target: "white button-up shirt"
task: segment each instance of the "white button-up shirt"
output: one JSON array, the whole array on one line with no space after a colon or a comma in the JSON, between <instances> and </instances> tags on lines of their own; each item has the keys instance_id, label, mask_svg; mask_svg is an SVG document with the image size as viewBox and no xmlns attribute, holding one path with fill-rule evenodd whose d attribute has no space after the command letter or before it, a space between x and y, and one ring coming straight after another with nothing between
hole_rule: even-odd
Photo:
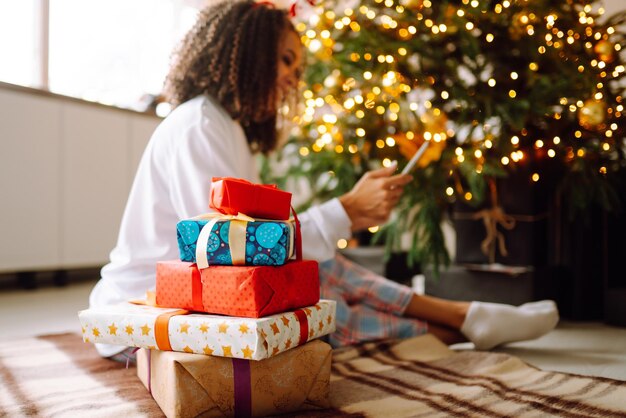
<instances>
[{"instance_id":1,"label":"white button-up shirt","mask_svg":"<svg viewBox=\"0 0 626 418\"><path fill-rule=\"evenodd\" d=\"M117 243L110 255L110 262L101 271L101 278L90 295L90 306L102 306L145 296L146 290L154 288L157 261L178 259L176 231L177 222L209 211L210 186L212 177L236 177L259 183L260 179L255 157L251 153L243 130L214 99L206 96L199 96L179 106L157 127L142 156L124 212ZM334 257L337 240L350 237L350 221L340 202L335 198L323 204L313 207L300 215L304 258L322 261ZM102 356L109 356L121 351L124 347L96 344Z\"/></svg>"}]
</instances>

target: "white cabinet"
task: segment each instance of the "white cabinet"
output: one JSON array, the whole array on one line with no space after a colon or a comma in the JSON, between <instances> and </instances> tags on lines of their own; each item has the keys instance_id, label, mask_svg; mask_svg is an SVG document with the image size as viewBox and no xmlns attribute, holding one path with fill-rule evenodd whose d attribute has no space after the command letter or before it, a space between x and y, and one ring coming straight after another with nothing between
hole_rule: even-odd
<instances>
[{"instance_id":1,"label":"white cabinet","mask_svg":"<svg viewBox=\"0 0 626 418\"><path fill-rule=\"evenodd\" d=\"M51 100L35 100L31 97L14 92L0 90L0 270L10 271L25 268L37 269L59 264L61 234L59 221L60 217L60 144L61 127L60 108Z\"/></svg>"},{"instance_id":2,"label":"white cabinet","mask_svg":"<svg viewBox=\"0 0 626 418\"><path fill-rule=\"evenodd\" d=\"M115 243L123 210L140 157L150 136L160 120L155 117L57 97L0 89L0 232L0 272L98 266L107 262L109 253Z\"/></svg>"},{"instance_id":3,"label":"white cabinet","mask_svg":"<svg viewBox=\"0 0 626 418\"><path fill-rule=\"evenodd\" d=\"M62 141L61 211L62 239L61 263L66 266L79 265L97 265L103 262L103 255L108 254L114 245L117 234L116 222L119 224L130 183L128 168L130 161L128 141L130 128L130 120L124 113L92 106L87 107L71 103L64 103L62 115L63 136Z\"/></svg>"}]
</instances>

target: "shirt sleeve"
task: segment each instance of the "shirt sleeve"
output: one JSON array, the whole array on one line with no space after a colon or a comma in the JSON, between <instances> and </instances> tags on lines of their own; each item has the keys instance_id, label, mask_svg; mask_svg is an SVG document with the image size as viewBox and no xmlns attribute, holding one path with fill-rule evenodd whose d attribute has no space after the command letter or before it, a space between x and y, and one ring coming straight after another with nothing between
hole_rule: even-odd
<instances>
[{"instance_id":1,"label":"shirt sleeve","mask_svg":"<svg viewBox=\"0 0 626 418\"><path fill-rule=\"evenodd\" d=\"M242 177L242 173L238 172L237 167L248 165L249 153L238 149L231 127L227 126L223 119L212 113L203 115L202 119L189 128L188 132L180 138L174 152L169 178L169 191L172 205L179 219L189 218L209 211L210 189L212 178L225 176Z\"/></svg>"},{"instance_id":2,"label":"shirt sleeve","mask_svg":"<svg viewBox=\"0 0 626 418\"><path fill-rule=\"evenodd\" d=\"M303 259L309 259L316 260L320 262L333 258L336 252L338 240L351 238L351 222L341 203L336 198L319 205L315 206L302 213L299 217L301 225L301 229L303 245Z\"/></svg>"}]
</instances>

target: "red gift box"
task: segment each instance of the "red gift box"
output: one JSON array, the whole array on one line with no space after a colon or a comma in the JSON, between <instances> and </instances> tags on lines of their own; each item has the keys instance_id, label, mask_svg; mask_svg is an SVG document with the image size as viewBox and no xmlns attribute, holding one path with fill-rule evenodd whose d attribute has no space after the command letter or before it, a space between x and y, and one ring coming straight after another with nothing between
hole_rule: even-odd
<instances>
[{"instance_id":1,"label":"red gift box","mask_svg":"<svg viewBox=\"0 0 626 418\"><path fill-rule=\"evenodd\" d=\"M176 261L158 261L156 280L156 305L160 307L170 307L232 316L256 318L313 305L320 300L320 288L317 262L309 260L289 262L282 266L213 266L199 271L195 263Z\"/></svg>"},{"instance_id":2,"label":"red gift box","mask_svg":"<svg viewBox=\"0 0 626 418\"><path fill-rule=\"evenodd\" d=\"M223 177L213 177L211 186L209 207L219 212L230 215L244 214L248 216L276 220L284 220L289 219L291 203L291 193L286 192L278 189L276 185L269 185L255 184L242 179Z\"/></svg>"}]
</instances>

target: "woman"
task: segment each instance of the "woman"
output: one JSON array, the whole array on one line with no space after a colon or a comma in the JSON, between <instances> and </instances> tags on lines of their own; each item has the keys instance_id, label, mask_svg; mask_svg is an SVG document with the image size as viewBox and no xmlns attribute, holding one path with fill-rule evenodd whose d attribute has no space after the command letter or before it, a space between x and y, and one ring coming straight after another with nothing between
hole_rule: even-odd
<instances>
[{"instance_id":1,"label":"woman","mask_svg":"<svg viewBox=\"0 0 626 418\"><path fill-rule=\"evenodd\" d=\"M294 95L301 71L302 53L299 37L284 11L276 9L270 4L227 0L204 10L173 56L173 63L165 85L165 97L175 108L155 131L142 157L124 213L117 245L111 253L111 262L102 269L102 277L91 294L90 305L100 306L140 297L155 284L156 261L178 258L175 226L178 221L207 211L211 177L215 176L244 178L259 183L259 176L254 157L255 152L269 153L278 146L277 118L279 105ZM411 181L410 175L394 175L395 166L368 172L348 194L301 213L304 258L319 260L322 297L338 300L337 331L330 338L334 346L387 337L406 337L431 332L448 343L469 339L479 348L488 349L502 343L538 337L553 328L559 319L553 301L544 301L519 307L475 302L455 302L414 294L411 289L375 275L335 254L336 242L355 231L384 223L401 196L404 185ZM120 352L125 347L97 345L101 354L108 357Z\"/></svg>"}]
</instances>

